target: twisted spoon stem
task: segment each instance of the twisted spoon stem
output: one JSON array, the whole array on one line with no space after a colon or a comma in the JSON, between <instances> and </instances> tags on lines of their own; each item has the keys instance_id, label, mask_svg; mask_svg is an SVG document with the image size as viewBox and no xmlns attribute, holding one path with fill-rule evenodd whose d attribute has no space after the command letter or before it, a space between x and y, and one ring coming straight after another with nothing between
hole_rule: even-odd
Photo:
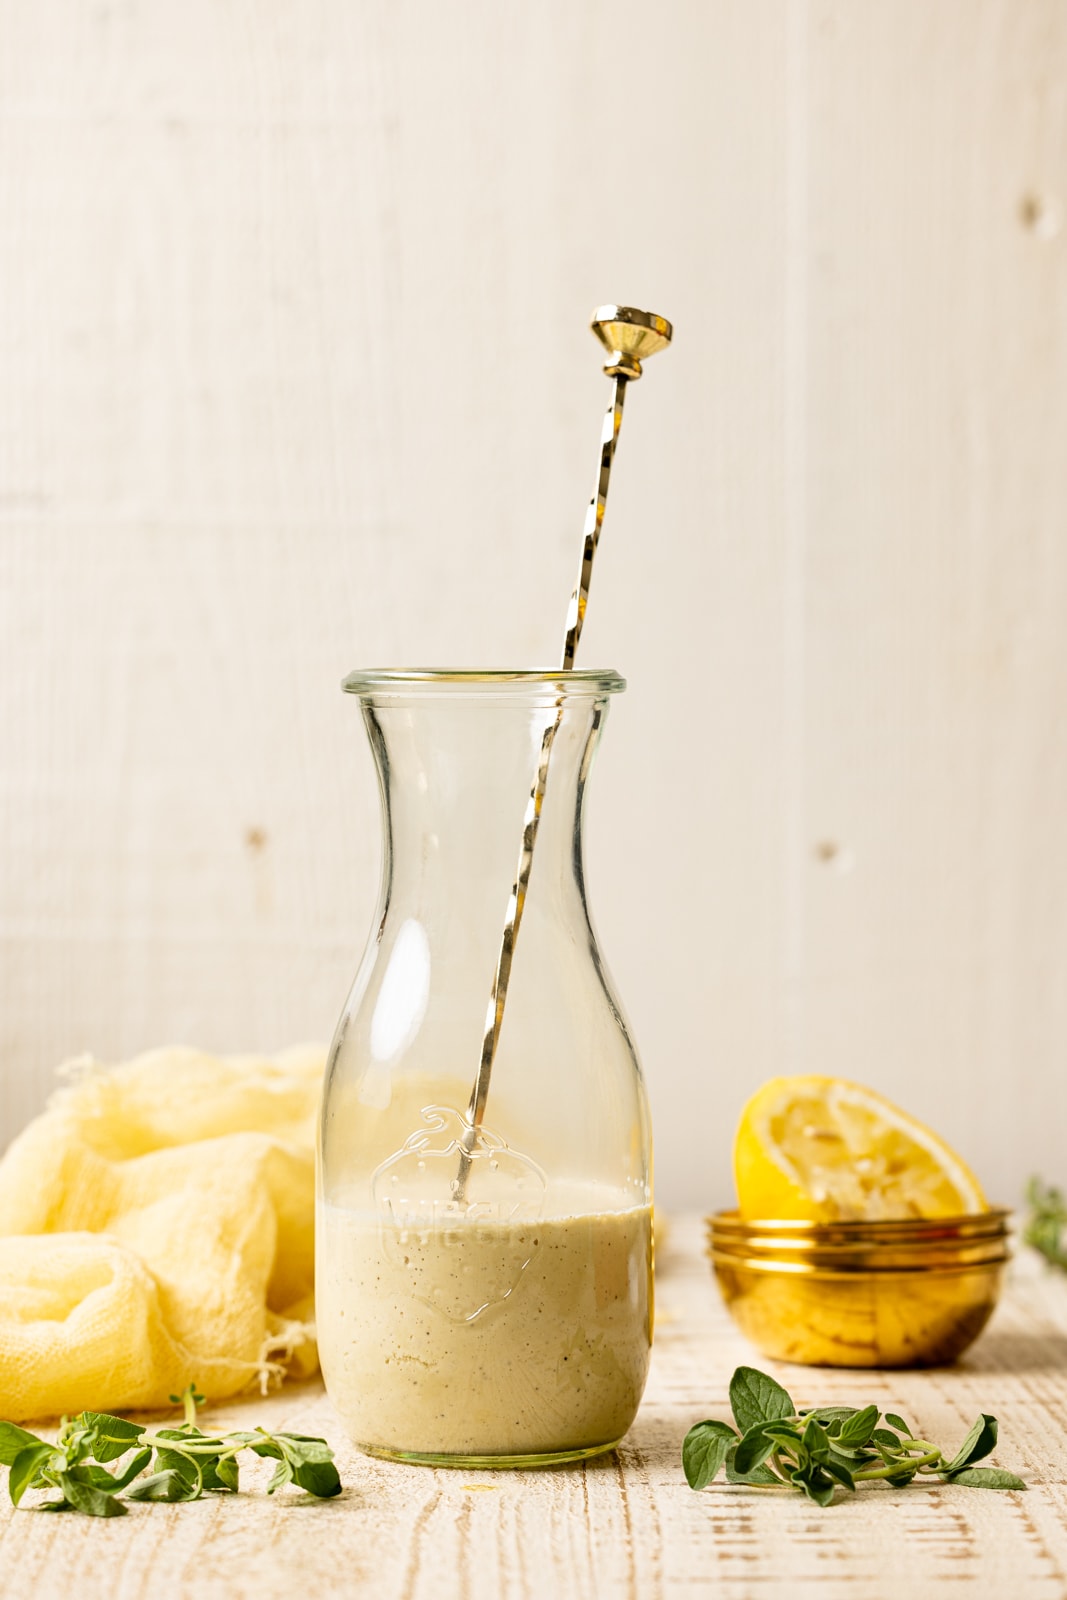
<instances>
[{"instance_id":1,"label":"twisted spoon stem","mask_svg":"<svg viewBox=\"0 0 1067 1600\"><path fill-rule=\"evenodd\" d=\"M613 379L611 400L604 417L596 488L586 512L581 565L568 609L561 672L572 670L586 614L593 565L605 514L612 467L620 431L627 383L641 375L640 354L649 355L669 342L672 329L664 319L624 308L608 307L594 314L593 329L612 357L605 369ZM479 1064L466 1115L457 1174L451 1185L454 1202L464 1205L473 1156L484 1114L502 1025L517 939L523 916L555 738L563 720L563 687L557 693L554 715L544 730L535 776L526 807L517 868L508 903L487 1013Z\"/></svg>"}]
</instances>

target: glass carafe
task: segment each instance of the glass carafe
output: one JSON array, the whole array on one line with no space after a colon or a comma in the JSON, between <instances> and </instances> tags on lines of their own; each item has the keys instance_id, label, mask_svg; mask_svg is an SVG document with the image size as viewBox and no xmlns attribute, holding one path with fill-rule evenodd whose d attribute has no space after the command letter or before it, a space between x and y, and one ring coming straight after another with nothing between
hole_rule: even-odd
<instances>
[{"instance_id":1,"label":"glass carafe","mask_svg":"<svg viewBox=\"0 0 1067 1600\"><path fill-rule=\"evenodd\" d=\"M585 897L582 830L586 781L610 695L626 687L615 672L501 673L366 671L352 674L343 686L358 696L377 767L384 832L381 894L371 936L330 1050L321 1116L317 1208L317 1314L320 1355L328 1391L355 1442L372 1454L449 1465L529 1465L584 1458L615 1446L635 1417L647 1374L652 1318L651 1159L647 1103L635 1050L597 944ZM461 1157L470 1101L531 788L546 731L557 722L530 879L485 1111L461 1182Z\"/></svg>"}]
</instances>

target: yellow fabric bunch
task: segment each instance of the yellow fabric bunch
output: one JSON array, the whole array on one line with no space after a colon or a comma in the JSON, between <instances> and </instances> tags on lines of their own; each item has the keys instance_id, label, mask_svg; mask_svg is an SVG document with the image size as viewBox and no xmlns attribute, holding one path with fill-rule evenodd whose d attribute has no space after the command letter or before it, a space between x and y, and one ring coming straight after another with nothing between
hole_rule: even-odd
<instances>
[{"instance_id":1,"label":"yellow fabric bunch","mask_svg":"<svg viewBox=\"0 0 1067 1600\"><path fill-rule=\"evenodd\" d=\"M88 1408L108 1411L164 1406L192 1380L210 1398L221 1399L272 1373L314 1371L314 1126L324 1064L322 1049L304 1046L272 1060L254 1057L216 1058L188 1049L159 1049L108 1071L85 1061L66 1069L71 1080L13 1143L0 1163L0 1418L27 1420Z\"/></svg>"}]
</instances>

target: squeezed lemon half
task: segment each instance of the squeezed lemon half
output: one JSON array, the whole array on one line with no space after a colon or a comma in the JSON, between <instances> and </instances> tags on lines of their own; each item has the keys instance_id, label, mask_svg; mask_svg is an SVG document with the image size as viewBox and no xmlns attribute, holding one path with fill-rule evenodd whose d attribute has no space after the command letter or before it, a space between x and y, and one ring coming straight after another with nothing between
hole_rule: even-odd
<instances>
[{"instance_id":1,"label":"squeezed lemon half","mask_svg":"<svg viewBox=\"0 0 1067 1600\"><path fill-rule=\"evenodd\" d=\"M959 1157L931 1130L867 1087L823 1075L772 1078L744 1107L735 1142L735 1171L739 1208L746 1219L800 1219L820 1222L949 1216L988 1209L978 1181Z\"/></svg>"}]
</instances>

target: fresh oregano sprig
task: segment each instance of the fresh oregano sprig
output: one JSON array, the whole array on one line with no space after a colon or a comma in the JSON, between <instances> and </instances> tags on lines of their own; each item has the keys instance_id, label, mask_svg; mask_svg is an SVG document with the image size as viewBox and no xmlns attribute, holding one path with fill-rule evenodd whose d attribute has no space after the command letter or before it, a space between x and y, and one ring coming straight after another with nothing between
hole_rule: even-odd
<instances>
[{"instance_id":1,"label":"fresh oregano sprig","mask_svg":"<svg viewBox=\"0 0 1067 1600\"><path fill-rule=\"evenodd\" d=\"M126 1501L187 1501L199 1498L207 1491L238 1491L239 1483L238 1455L245 1449L278 1462L266 1492L271 1494L290 1481L319 1499L336 1496L342 1488L329 1445L322 1439L292 1434L271 1434L263 1430L210 1435L196 1427L196 1407L204 1402L193 1384L171 1400L183 1406L183 1424L155 1432L116 1416L89 1411L63 1419L55 1445L10 1422L0 1421L0 1463L9 1467L8 1487L12 1503L17 1507L30 1489L58 1490L58 1495L33 1507L42 1511L76 1511L95 1516L126 1515ZM118 1463L130 1458L111 1472L104 1463Z\"/></svg>"},{"instance_id":2,"label":"fresh oregano sprig","mask_svg":"<svg viewBox=\"0 0 1067 1600\"><path fill-rule=\"evenodd\" d=\"M923 1477L975 1487L1021 1490L1027 1487L1020 1478L1002 1469L976 1466L997 1445L997 1419L981 1414L957 1452L949 1458L937 1446L914 1435L908 1424L896 1413L881 1413L874 1403L863 1408L836 1406L799 1411L788 1393L774 1379L753 1368L739 1366L730 1383L729 1395L736 1426L708 1419L690 1429L683 1444L682 1459L687 1482L694 1489L704 1489L724 1468L727 1482L757 1486L794 1486L822 1507L831 1504L838 1485L852 1492L862 1483L881 1481L898 1488Z\"/></svg>"},{"instance_id":3,"label":"fresh oregano sprig","mask_svg":"<svg viewBox=\"0 0 1067 1600\"><path fill-rule=\"evenodd\" d=\"M1067 1200L1059 1188L1046 1186L1038 1177L1030 1179L1027 1191L1027 1199L1030 1210L1024 1226L1023 1237L1025 1242L1040 1252L1052 1264L1067 1271L1067 1240L1064 1235L1067 1228Z\"/></svg>"}]
</instances>

